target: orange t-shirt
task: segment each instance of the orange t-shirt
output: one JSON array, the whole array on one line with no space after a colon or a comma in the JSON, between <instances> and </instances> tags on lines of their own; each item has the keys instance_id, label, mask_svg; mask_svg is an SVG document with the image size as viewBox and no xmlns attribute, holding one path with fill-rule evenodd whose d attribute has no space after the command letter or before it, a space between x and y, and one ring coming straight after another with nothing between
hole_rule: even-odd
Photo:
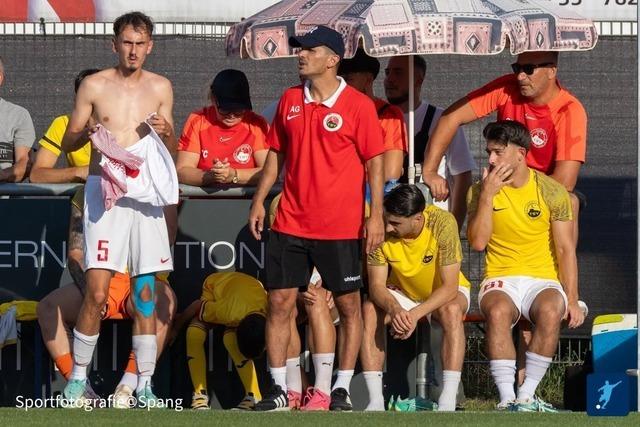
<instances>
[{"instance_id":1,"label":"orange t-shirt","mask_svg":"<svg viewBox=\"0 0 640 427\"><path fill-rule=\"evenodd\" d=\"M407 134L403 111L398 107L378 98L373 99L378 114L378 118L383 131L385 151L394 150L401 150L407 153Z\"/></svg>"},{"instance_id":2,"label":"orange t-shirt","mask_svg":"<svg viewBox=\"0 0 640 427\"><path fill-rule=\"evenodd\" d=\"M556 161L569 160L584 162L586 154L587 118L585 109L576 97L560 86L560 93L546 105L536 105L529 103L527 99L520 94L517 78L513 73L501 77L467 95L467 98L477 117L483 117L497 110L497 120L514 120L522 123L529 129L532 139L532 144L527 155L527 165L546 174L553 173Z\"/></svg>"},{"instance_id":3,"label":"orange t-shirt","mask_svg":"<svg viewBox=\"0 0 640 427\"><path fill-rule=\"evenodd\" d=\"M232 168L237 169L245 169L257 167L254 160L254 152L268 149L266 142L266 135L268 131L268 124L262 117L250 111L246 112L241 122L233 127L227 127L217 121L215 107L211 106L190 114L185 124L178 146L178 150L196 153L201 156L197 168L204 170L212 169L216 159L222 160L226 157Z\"/></svg>"}]
</instances>

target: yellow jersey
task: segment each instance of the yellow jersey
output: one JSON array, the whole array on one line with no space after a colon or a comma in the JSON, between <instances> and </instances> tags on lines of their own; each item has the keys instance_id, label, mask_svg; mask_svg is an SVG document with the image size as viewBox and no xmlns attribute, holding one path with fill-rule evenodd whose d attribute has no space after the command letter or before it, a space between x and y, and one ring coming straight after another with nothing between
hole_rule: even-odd
<instances>
[{"instance_id":1,"label":"yellow jersey","mask_svg":"<svg viewBox=\"0 0 640 427\"><path fill-rule=\"evenodd\" d=\"M559 280L557 262L551 227L551 221L572 221L572 210L569 195L565 188L551 177L529 168L529 178L526 184L519 188L505 186L494 196L492 217L493 231L486 249L485 266L485 278L505 276L528 276L543 279ZM469 215L476 212L481 188L481 181L470 188L467 198Z\"/></svg>"},{"instance_id":2,"label":"yellow jersey","mask_svg":"<svg viewBox=\"0 0 640 427\"><path fill-rule=\"evenodd\" d=\"M382 245L368 256L368 264L376 266L390 265L391 271L388 283L401 289L410 298L415 301L425 301L435 289L441 286L440 267L462 262L462 256L461 245L456 221L452 214L430 204L424 211L424 227L416 239L406 239L387 237ZM470 283L461 272L459 278L459 285L470 288Z\"/></svg>"},{"instance_id":3,"label":"yellow jersey","mask_svg":"<svg viewBox=\"0 0 640 427\"><path fill-rule=\"evenodd\" d=\"M70 115L63 115L55 118L42 138L40 139L39 144L42 148L49 150L57 156L58 156L62 153L61 146L63 137L69 122ZM66 156L69 167L75 167L88 166L90 161L91 147L91 143L87 142L85 145L77 150L70 153L66 153Z\"/></svg>"},{"instance_id":4,"label":"yellow jersey","mask_svg":"<svg viewBox=\"0 0 640 427\"><path fill-rule=\"evenodd\" d=\"M242 319L251 313L260 313L266 316L267 308L267 294L260 281L249 275L238 272L224 272L210 274L204 281L201 299L202 303L199 318L205 322L224 325L230 327L237 327Z\"/></svg>"}]
</instances>

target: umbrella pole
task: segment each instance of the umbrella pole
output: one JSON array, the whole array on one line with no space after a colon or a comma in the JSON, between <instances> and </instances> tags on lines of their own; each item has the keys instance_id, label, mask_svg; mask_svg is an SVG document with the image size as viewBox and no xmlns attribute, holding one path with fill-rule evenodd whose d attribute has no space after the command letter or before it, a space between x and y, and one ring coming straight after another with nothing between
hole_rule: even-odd
<instances>
[{"instance_id":1,"label":"umbrella pole","mask_svg":"<svg viewBox=\"0 0 640 427\"><path fill-rule=\"evenodd\" d=\"M416 175L415 171L414 142L414 100L414 65L413 56L408 56L408 75L409 87L408 112L409 116L408 121L408 130L409 144L408 149L409 153L408 168L408 184L414 184Z\"/></svg>"},{"instance_id":2,"label":"umbrella pole","mask_svg":"<svg viewBox=\"0 0 640 427\"><path fill-rule=\"evenodd\" d=\"M637 378L634 379L637 383L637 406L636 410L640 413L640 332L637 335L637 359L636 370ZM636 248L638 264L637 262L637 268L640 268L640 249L638 245L640 241L640 222L637 215L638 211L640 211L640 185L637 185L637 206L636 210L637 224L637 233ZM636 325L640 325L640 271L637 269L637 278L636 282L637 288L637 310ZM640 171L640 133L638 133L637 167ZM639 42L637 48L639 54L640 52L640 44ZM638 93L638 101L640 105L640 93ZM640 72L640 61L638 64L638 72ZM640 22L640 12L638 15L638 22ZM640 179L637 172L636 180ZM640 108L638 112L640 119Z\"/></svg>"}]
</instances>

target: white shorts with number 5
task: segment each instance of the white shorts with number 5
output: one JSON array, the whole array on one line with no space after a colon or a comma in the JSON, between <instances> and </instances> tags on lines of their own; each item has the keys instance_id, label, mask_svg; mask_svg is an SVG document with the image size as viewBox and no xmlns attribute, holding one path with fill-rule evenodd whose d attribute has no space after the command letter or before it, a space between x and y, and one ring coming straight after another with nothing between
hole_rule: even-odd
<instances>
[{"instance_id":1,"label":"white shorts with number 5","mask_svg":"<svg viewBox=\"0 0 640 427\"><path fill-rule=\"evenodd\" d=\"M485 279L481 284L478 299L478 303L480 307L484 296L489 292L498 291L503 292L508 295L522 316L531 322L529 311L538 294L547 289L554 289L558 291L564 300L565 314L568 304L567 297L560 283L550 279L542 279L525 276L504 276Z\"/></svg>"},{"instance_id":2,"label":"white shorts with number 5","mask_svg":"<svg viewBox=\"0 0 640 427\"><path fill-rule=\"evenodd\" d=\"M163 208L124 197L120 199L110 210L105 211L100 184L100 177L89 176L85 188L84 216L83 220L85 239L84 251L85 255L85 269L104 269L126 273L133 277L143 274L174 270Z\"/></svg>"}]
</instances>

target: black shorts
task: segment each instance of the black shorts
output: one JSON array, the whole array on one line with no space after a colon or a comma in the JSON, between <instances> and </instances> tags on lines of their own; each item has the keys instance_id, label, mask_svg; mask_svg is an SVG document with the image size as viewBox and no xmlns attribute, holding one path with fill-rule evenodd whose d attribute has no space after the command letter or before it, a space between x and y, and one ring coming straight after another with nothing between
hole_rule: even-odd
<instances>
[{"instance_id":1,"label":"black shorts","mask_svg":"<svg viewBox=\"0 0 640 427\"><path fill-rule=\"evenodd\" d=\"M304 288L308 286L313 267L316 267L322 279L323 287L335 293L342 293L358 290L363 287L362 272L362 243L360 239L337 240L319 240L302 238L278 232L271 230L267 247L267 279L265 286L266 290L296 288Z\"/></svg>"}]
</instances>

